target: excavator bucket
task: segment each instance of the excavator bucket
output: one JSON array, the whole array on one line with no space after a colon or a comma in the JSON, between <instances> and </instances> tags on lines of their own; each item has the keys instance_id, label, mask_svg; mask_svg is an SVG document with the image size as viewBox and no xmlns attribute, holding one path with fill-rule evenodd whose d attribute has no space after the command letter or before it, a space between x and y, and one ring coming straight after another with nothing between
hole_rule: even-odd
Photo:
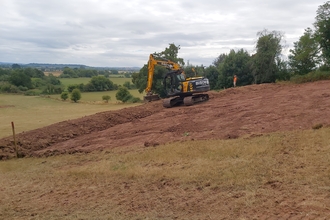
<instances>
[{"instance_id":1,"label":"excavator bucket","mask_svg":"<svg viewBox=\"0 0 330 220\"><path fill-rule=\"evenodd\" d=\"M148 95L144 96L144 102L150 102L155 101L160 99L160 97L156 94L151 94L153 95Z\"/></svg>"}]
</instances>

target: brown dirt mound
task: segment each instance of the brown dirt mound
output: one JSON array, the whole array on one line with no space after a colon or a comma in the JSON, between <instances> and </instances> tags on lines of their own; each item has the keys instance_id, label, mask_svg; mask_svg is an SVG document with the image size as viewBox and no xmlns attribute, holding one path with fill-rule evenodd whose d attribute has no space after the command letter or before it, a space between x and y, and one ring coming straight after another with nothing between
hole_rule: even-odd
<instances>
[{"instance_id":1,"label":"brown dirt mound","mask_svg":"<svg viewBox=\"0 0 330 220\"><path fill-rule=\"evenodd\" d=\"M169 109L163 108L161 101L154 102L135 107L114 111L103 112L73 120L65 121L42 128L19 134L17 136L20 153L24 156L47 156L59 154L81 152L88 152L124 146L155 146L165 143L184 140L217 139L237 138L247 134L252 136L271 132L301 129L309 129L318 124L325 126L330 125L330 81L319 81L319 82L296 85L264 84L229 89L219 92L210 92L210 101L189 107L181 106ZM13 158L14 154L12 139L10 137L0 139L0 159Z\"/></svg>"}]
</instances>

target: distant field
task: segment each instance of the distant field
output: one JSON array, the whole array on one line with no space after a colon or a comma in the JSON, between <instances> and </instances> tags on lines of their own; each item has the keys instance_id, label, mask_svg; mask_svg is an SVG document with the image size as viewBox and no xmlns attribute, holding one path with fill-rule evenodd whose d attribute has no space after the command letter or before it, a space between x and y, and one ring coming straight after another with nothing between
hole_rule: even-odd
<instances>
[{"instance_id":1,"label":"distant field","mask_svg":"<svg viewBox=\"0 0 330 220\"><path fill-rule=\"evenodd\" d=\"M63 85L67 87L68 85L77 84L82 84L80 83L86 84L92 79L90 78L60 78L60 80ZM127 78L113 77L108 78L115 84L119 85L123 85L125 82L129 82L132 83L132 78Z\"/></svg>"},{"instance_id":2,"label":"distant field","mask_svg":"<svg viewBox=\"0 0 330 220\"><path fill-rule=\"evenodd\" d=\"M102 93L94 93L86 94L82 93L83 100L100 100L99 104L94 104L82 102L80 103L74 103L67 101L66 102L48 98L17 95L0 94L0 138L8 136L12 134L11 125L12 120L15 124L17 134L26 131L46 126L58 122L81 117L104 111L113 110L139 105L140 104L116 104L114 95L115 91L110 94L112 101L107 104L101 102Z\"/></svg>"},{"instance_id":3,"label":"distant field","mask_svg":"<svg viewBox=\"0 0 330 220\"><path fill-rule=\"evenodd\" d=\"M51 74L57 77L63 73L62 71L55 71L51 72L45 72L43 73L47 76Z\"/></svg>"}]
</instances>

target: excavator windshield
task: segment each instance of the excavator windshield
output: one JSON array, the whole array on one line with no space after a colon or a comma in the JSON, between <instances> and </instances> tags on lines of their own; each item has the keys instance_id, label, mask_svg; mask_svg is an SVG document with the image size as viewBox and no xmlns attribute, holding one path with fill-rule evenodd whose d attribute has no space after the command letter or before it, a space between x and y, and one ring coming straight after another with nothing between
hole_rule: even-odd
<instances>
[{"instance_id":1,"label":"excavator windshield","mask_svg":"<svg viewBox=\"0 0 330 220\"><path fill-rule=\"evenodd\" d=\"M178 78L179 82L183 82L186 81L186 78L184 73L181 73L177 75L177 80Z\"/></svg>"}]
</instances>

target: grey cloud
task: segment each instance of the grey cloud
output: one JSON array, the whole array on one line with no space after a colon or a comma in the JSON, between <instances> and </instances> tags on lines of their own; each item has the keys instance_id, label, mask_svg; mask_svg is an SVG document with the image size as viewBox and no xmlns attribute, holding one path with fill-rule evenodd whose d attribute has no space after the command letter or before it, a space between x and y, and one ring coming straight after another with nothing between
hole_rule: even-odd
<instances>
[{"instance_id":1,"label":"grey cloud","mask_svg":"<svg viewBox=\"0 0 330 220\"><path fill-rule=\"evenodd\" d=\"M94 66L141 66L146 63L150 53L163 51L171 42L182 46L178 55L193 64L209 66L220 53L227 53L232 49L244 48L251 52L257 38L256 33L265 29L285 32L287 45L292 48L293 42L297 41L307 27L312 27L318 6L325 2L318 0L312 1L306 0L280 1L262 0L241 1L207 0L201 1L173 0L152 2L145 0L132 0L127 2L116 0L72 0L68 1L58 0L41 1L37 0L22 1L14 0L2 0L0 11L0 61L6 61L27 63L32 62L63 63L76 63Z\"/></svg>"}]
</instances>

